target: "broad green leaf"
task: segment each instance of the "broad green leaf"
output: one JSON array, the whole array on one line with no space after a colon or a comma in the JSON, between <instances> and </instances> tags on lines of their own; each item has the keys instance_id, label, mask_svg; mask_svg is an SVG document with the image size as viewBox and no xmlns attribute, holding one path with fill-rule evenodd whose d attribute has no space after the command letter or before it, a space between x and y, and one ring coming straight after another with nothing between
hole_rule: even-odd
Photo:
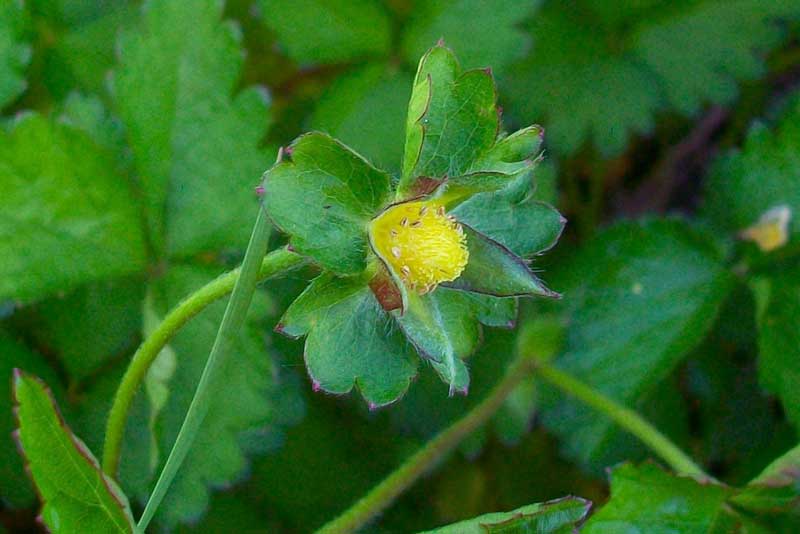
<instances>
[{"instance_id":1,"label":"broad green leaf","mask_svg":"<svg viewBox=\"0 0 800 534\"><path fill-rule=\"evenodd\" d=\"M800 427L800 328L800 269L793 267L769 279L760 279L754 286L757 304L758 340L759 357L758 361L759 381L767 389L781 399L788 418L796 428Z\"/></svg>"},{"instance_id":2,"label":"broad green leaf","mask_svg":"<svg viewBox=\"0 0 800 534\"><path fill-rule=\"evenodd\" d=\"M425 532L421 534L549 534L570 534L576 531L588 514L592 503L583 499L575 497L566 497L561 499L547 502L528 505L509 512L502 512L486 514L475 518Z\"/></svg>"},{"instance_id":3,"label":"broad green leaf","mask_svg":"<svg viewBox=\"0 0 800 534\"><path fill-rule=\"evenodd\" d=\"M469 199L455 208L452 213L462 222L501 244L519 256L527 257L546 251L556 244L566 224L566 219L554 208L550 205L530 198L517 203L510 200L501 194L482 193Z\"/></svg>"},{"instance_id":4,"label":"broad green leaf","mask_svg":"<svg viewBox=\"0 0 800 534\"><path fill-rule=\"evenodd\" d=\"M653 397L657 387L704 337L731 285L731 277L709 238L676 219L656 219L640 222L623 222L605 230L581 249L568 263L556 270L564 277L556 281L563 292L569 326L564 353L555 361L559 366L616 401L635 409L640 408L639 403L659 405L666 400ZM549 389L543 390L543 420L563 441L568 454L597 470L625 458L614 445L614 439L621 431L609 420L591 409Z\"/></svg>"},{"instance_id":5,"label":"broad green leaf","mask_svg":"<svg viewBox=\"0 0 800 534\"><path fill-rule=\"evenodd\" d=\"M390 21L381 4L376 0L296 0L290 6L278 0L259 0L263 21L273 30L291 58L302 65L320 63L340 63L365 58L385 56L389 52L391 34ZM309 32L313 32L313 39L309 38Z\"/></svg>"},{"instance_id":6,"label":"broad green leaf","mask_svg":"<svg viewBox=\"0 0 800 534\"><path fill-rule=\"evenodd\" d=\"M295 338L307 335L310 330L315 327L326 310L362 290L366 285L366 281L361 277L337 277L331 273L327 272L322 274L311 282L296 300L290 305L274 330L286 335Z\"/></svg>"},{"instance_id":7,"label":"broad green leaf","mask_svg":"<svg viewBox=\"0 0 800 534\"><path fill-rule=\"evenodd\" d=\"M416 5L411 19L403 30L402 51L408 63L413 64L441 37L453 50L457 50L462 61L469 68L489 66L500 73L513 61L521 58L530 47L530 37L517 27L532 14L538 1L518 0L503 0L499 2L486 2L479 0L431 0Z\"/></svg>"},{"instance_id":8,"label":"broad green leaf","mask_svg":"<svg viewBox=\"0 0 800 534\"><path fill-rule=\"evenodd\" d=\"M24 72L31 58L31 48L26 41L29 22L22 0L6 0L0 6L0 109L10 103L26 89L27 83L24 76Z\"/></svg>"},{"instance_id":9,"label":"broad green leaf","mask_svg":"<svg viewBox=\"0 0 800 534\"><path fill-rule=\"evenodd\" d=\"M469 251L468 263L460 276L455 281L442 284L445 286L481 294L505 297L534 295L556 297L557 294L547 289L525 263L524 261L500 244L463 224Z\"/></svg>"},{"instance_id":10,"label":"broad green leaf","mask_svg":"<svg viewBox=\"0 0 800 534\"><path fill-rule=\"evenodd\" d=\"M223 3L216 0L151 0L147 5L137 29L123 33L119 46L120 62L113 76L113 96L117 111L125 127L135 166L143 188L151 239L157 252L182 257L205 251L244 246L258 206L254 191L260 174L274 159L274 155L263 153L258 147L270 121L266 94L254 86L235 94L243 61L240 35L234 25L221 21Z\"/></svg>"},{"instance_id":11,"label":"broad green leaf","mask_svg":"<svg viewBox=\"0 0 800 534\"><path fill-rule=\"evenodd\" d=\"M425 54L420 61L410 100L406 125L406 141L401 180L399 184L399 194L405 197L418 195L418 178L423 177L439 180L449 177L464 175L478 158L491 148L494 143L499 124L494 83L491 74L485 70L475 70L463 71L453 53L443 45L437 45Z\"/></svg>"},{"instance_id":12,"label":"broad green leaf","mask_svg":"<svg viewBox=\"0 0 800 534\"><path fill-rule=\"evenodd\" d=\"M624 149L631 134L650 133L656 112L673 109L686 114L696 112L705 102L728 103L738 94L737 81L755 79L764 73L764 56L783 41L786 35L779 18L797 19L800 15L797 2L782 0L766 3L761 0L660 0L644 4L616 0L605 2L582 0L567 3L550 0L532 17L528 27L533 39L532 51L525 60L511 68L504 95L508 104L507 111L522 122L541 121L547 129L552 149L563 154L573 153L584 144L591 143L604 155L613 156ZM601 17L592 12L600 9L607 14Z\"/></svg>"},{"instance_id":13,"label":"broad green leaf","mask_svg":"<svg viewBox=\"0 0 800 534\"><path fill-rule=\"evenodd\" d=\"M481 336L479 323L472 313L472 305L465 294L445 288L439 288L428 294L422 296L410 291L408 295L408 304L403 313L394 312L398 324L422 358L429 360L441 377L450 387L451 394L456 391L466 394L469 386L469 374L462 360L472 354L477 347Z\"/></svg>"},{"instance_id":14,"label":"broad green leaf","mask_svg":"<svg viewBox=\"0 0 800 534\"><path fill-rule=\"evenodd\" d=\"M113 481L100 472L98 463L90 451L69 429L59 414L53 398L44 383L28 374L17 372L14 378L14 392L19 423L18 439L33 479L43 503L41 514L42 521L52 532L112 532L133 533L134 525L127 499Z\"/></svg>"},{"instance_id":15,"label":"broad green leaf","mask_svg":"<svg viewBox=\"0 0 800 534\"><path fill-rule=\"evenodd\" d=\"M768 129L762 124L752 128L742 149L727 154L718 160L711 170L706 186L705 213L721 230L734 234L756 225L763 216L770 211L784 207L788 209L787 237L790 244L797 245L800 240L800 96L793 98L781 120L773 129ZM783 244L776 243L777 249Z\"/></svg>"},{"instance_id":16,"label":"broad green leaf","mask_svg":"<svg viewBox=\"0 0 800 534\"><path fill-rule=\"evenodd\" d=\"M0 131L0 209L3 213L0 223L0 239L4 261L0 265L0 298L30 301L55 292L66 290L90 281L139 272L145 267L145 246L140 224L139 207L125 177L118 175L114 155L72 127L52 122L31 113L18 120L8 133Z\"/></svg>"},{"instance_id":17,"label":"broad green leaf","mask_svg":"<svg viewBox=\"0 0 800 534\"><path fill-rule=\"evenodd\" d=\"M141 331L141 305L144 294L144 284L140 278L122 278L95 282L82 286L65 296L54 296L40 302L35 308L39 322L35 335L39 342L56 351L71 381L76 382L88 377L111 359L134 347Z\"/></svg>"},{"instance_id":18,"label":"broad green leaf","mask_svg":"<svg viewBox=\"0 0 800 534\"><path fill-rule=\"evenodd\" d=\"M353 274L364 270L368 246L366 228L368 223L389 201L390 176L372 166L360 156L329 136L321 133L311 133L299 137L288 148L282 160L264 174L264 205L273 222L290 236L290 243L298 253L310 256L325 268L341 274Z\"/></svg>"},{"instance_id":19,"label":"broad green leaf","mask_svg":"<svg viewBox=\"0 0 800 534\"><path fill-rule=\"evenodd\" d=\"M611 500L593 515L581 530L582 534L628 534L632 532L646 532L650 534L703 534L710 533L719 516L726 513L723 507L726 498L734 491L730 488L710 483L701 484L690 478L671 475L652 463L645 463L637 467L631 464L624 464L611 471Z\"/></svg>"},{"instance_id":20,"label":"broad green leaf","mask_svg":"<svg viewBox=\"0 0 800 534\"><path fill-rule=\"evenodd\" d=\"M19 454L18 448L12 437L12 433L16 425L12 408L12 372L15 368L44 377L55 386L59 385L56 372L42 356L17 342L4 332L0 331L0 498L13 507L29 507L35 499L34 491L24 471L22 459ZM59 399L63 398L60 388L55 387Z\"/></svg>"},{"instance_id":21,"label":"broad green leaf","mask_svg":"<svg viewBox=\"0 0 800 534\"><path fill-rule=\"evenodd\" d=\"M62 103L59 119L63 122L88 135L97 144L106 148L111 151L116 153L118 160L124 160L125 146L124 131L119 119L113 116L104 106L100 98L94 95L86 95L81 93L71 92Z\"/></svg>"},{"instance_id":22,"label":"broad green leaf","mask_svg":"<svg viewBox=\"0 0 800 534\"><path fill-rule=\"evenodd\" d=\"M317 324L309 332L304 351L307 370L316 388L335 394L345 394L356 386L370 406L377 407L391 403L403 395L408 388L410 381L416 374L417 362L410 347L390 316L383 311L370 290L365 288L326 308L317 319Z\"/></svg>"},{"instance_id":23,"label":"broad green leaf","mask_svg":"<svg viewBox=\"0 0 800 534\"><path fill-rule=\"evenodd\" d=\"M410 96L412 77L407 73L382 63L376 63L353 69L336 79L320 99L311 118L311 127L316 130L325 131L365 156L380 168L391 170L399 170L402 154L406 107Z\"/></svg>"},{"instance_id":24,"label":"broad green leaf","mask_svg":"<svg viewBox=\"0 0 800 534\"><path fill-rule=\"evenodd\" d=\"M221 375L226 377L214 394L215 400L204 420L203 426L156 517L163 524L170 525L198 518L206 508L211 489L231 484L243 476L249 466L246 452L252 450L249 442L255 432L263 433L262 439L267 440L282 432L283 427L292 421L285 420L290 414L278 409L275 396L291 393L293 384L287 381L264 338L270 313L270 305L263 293L257 293L241 334L234 343ZM225 301L220 301L211 305L184 327L169 343L178 363L168 384L169 394L156 425L161 464L165 460L184 418L214 340L225 309ZM158 313L165 313L187 295L211 280L216 271L193 266L173 266L153 288L154 308Z\"/></svg>"}]
</instances>

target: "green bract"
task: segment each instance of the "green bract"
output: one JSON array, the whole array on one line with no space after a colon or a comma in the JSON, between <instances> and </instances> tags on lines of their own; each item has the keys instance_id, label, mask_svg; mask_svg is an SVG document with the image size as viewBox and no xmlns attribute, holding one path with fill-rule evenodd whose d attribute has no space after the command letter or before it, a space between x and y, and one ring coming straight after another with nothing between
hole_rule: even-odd
<instances>
[{"instance_id":1,"label":"green bract","mask_svg":"<svg viewBox=\"0 0 800 534\"><path fill-rule=\"evenodd\" d=\"M478 347L481 325L512 327L516 314L516 297L535 295L557 297L534 274L522 256L533 256L555 245L566 221L553 207L531 199L533 169L540 158L541 128L529 127L507 136L498 135L500 125L494 82L488 69L462 71L453 53L440 43L423 56L415 79L408 112L405 153L399 180L376 168L357 153L324 133L305 134L293 142L264 177L265 207L276 226L288 234L294 251L311 258L324 270L289 308L276 329L291 337L307 336L304 359L315 388L334 393L347 393L355 384L372 408L398 400L416 373L418 355L429 362L453 391L468 391L469 375L464 360ZM423 232L430 237L439 223L445 232L458 231L469 259L456 278L439 278L436 284L408 285L409 271L399 272L398 262L387 257L386 249L399 256L399 250L377 242L370 231L372 220L405 203L410 206L430 206L442 219ZM432 220L426 207L420 213L424 220ZM429 224L402 219L401 224ZM413 248L414 240L402 242Z\"/></svg>"}]
</instances>

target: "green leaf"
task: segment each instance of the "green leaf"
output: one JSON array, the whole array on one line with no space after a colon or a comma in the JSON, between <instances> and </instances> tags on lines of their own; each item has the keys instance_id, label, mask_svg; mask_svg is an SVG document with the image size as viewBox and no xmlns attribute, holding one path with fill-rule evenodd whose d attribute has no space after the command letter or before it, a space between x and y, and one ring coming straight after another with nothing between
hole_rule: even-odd
<instances>
[{"instance_id":1,"label":"green leaf","mask_svg":"<svg viewBox=\"0 0 800 534\"><path fill-rule=\"evenodd\" d=\"M589 501L576 497L566 497L561 499L547 502L528 505L509 512L490 513L475 518L425 532L420 534L481 534L485 533L508 534L569 534L575 532L588 514L591 505Z\"/></svg>"},{"instance_id":2,"label":"green leaf","mask_svg":"<svg viewBox=\"0 0 800 534\"><path fill-rule=\"evenodd\" d=\"M783 519L793 521L796 526L800 520L800 444L771 463L738 494L731 498L731 502L739 508L760 516L770 516L774 519Z\"/></svg>"},{"instance_id":3,"label":"green leaf","mask_svg":"<svg viewBox=\"0 0 800 534\"><path fill-rule=\"evenodd\" d=\"M471 301L462 292L439 288L428 294L420 296L414 292L408 293L408 305L402 314L396 311L394 315L400 327L422 357L429 360L441 377L450 387L450 393L457 391L466 394L469 386L469 374L463 360L475 351L481 336L479 324L472 313Z\"/></svg>"},{"instance_id":4,"label":"green leaf","mask_svg":"<svg viewBox=\"0 0 800 534\"><path fill-rule=\"evenodd\" d=\"M788 418L796 428L800 428L800 331L798 327L800 320L800 269L794 268L780 273L769 279L760 279L754 286L757 304L758 342L759 356L758 361L759 381L767 389L781 399Z\"/></svg>"},{"instance_id":5,"label":"green leaf","mask_svg":"<svg viewBox=\"0 0 800 534\"><path fill-rule=\"evenodd\" d=\"M66 296L53 296L37 304L36 309L39 323L34 334L39 342L58 352L59 358L72 382L76 382L86 378L115 356L119 355L127 349L132 349L141 331L141 305L144 294L144 284L140 278L125 278L95 282L82 286Z\"/></svg>"},{"instance_id":6,"label":"green leaf","mask_svg":"<svg viewBox=\"0 0 800 534\"><path fill-rule=\"evenodd\" d=\"M158 252L183 257L203 251L245 246L258 205L254 190L259 176L274 158L258 148L269 122L267 97L261 89L250 87L233 96L239 80L243 59L240 35L236 27L221 20L223 3L216 0L189 0L176 3L168 0L153 0L148 3L138 29L124 33L120 42L120 63L113 77L113 95L117 110L125 126L136 169L142 184L151 238Z\"/></svg>"},{"instance_id":7,"label":"green leaf","mask_svg":"<svg viewBox=\"0 0 800 534\"><path fill-rule=\"evenodd\" d=\"M313 329L309 332L305 347L305 360L308 373L317 389L336 394L344 394L356 387L372 408L389 404L404 394L416 372L417 362L410 347L390 316L383 311L370 290L365 288L322 310Z\"/></svg>"},{"instance_id":8,"label":"green leaf","mask_svg":"<svg viewBox=\"0 0 800 534\"><path fill-rule=\"evenodd\" d=\"M526 257L541 253L553 247L559 239L567 220L554 208L548 204L530 198L517 203L511 201L502 194L483 193L474 196L455 208L451 213L459 220L509 249L517 255Z\"/></svg>"},{"instance_id":9,"label":"green leaf","mask_svg":"<svg viewBox=\"0 0 800 534\"><path fill-rule=\"evenodd\" d=\"M389 200L390 179L387 174L373 167L360 156L329 136L321 133L312 133L301 136L290 145L283 160L270 169L264 176L264 205L273 222L282 230L290 235L290 243L298 253L310 256L325 268L340 274L353 274L364 270L368 247L366 227L369 221Z\"/></svg>"},{"instance_id":10,"label":"green leaf","mask_svg":"<svg viewBox=\"0 0 800 534\"><path fill-rule=\"evenodd\" d=\"M722 230L731 233L739 232L754 225L767 211L783 206L788 207L790 215L788 223L788 241L793 245L800 243L800 151L800 96L793 98L781 120L771 131L762 124L752 128L742 149L728 153L717 161L710 172L706 185L704 213Z\"/></svg>"},{"instance_id":11,"label":"green leaf","mask_svg":"<svg viewBox=\"0 0 800 534\"><path fill-rule=\"evenodd\" d=\"M39 23L47 24L55 42L45 50L43 81L54 97L61 99L73 90L78 89L94 93L103 93L106 88L108 73L113 69L115 62L115 44L119 31L134 26L139 21L139 7L132 2L116 1L88 4L92 9L85 13L80 12L56 14L47 14L47 20ZM65 3L60 10L67 10L72 7Z\"/></svg>"},{"instance_id":12,"label":"green leaf","mask_svg":"<svg viewBox=\"0 0 800 534\"><path fill-rule=\"evenodd\" d=\"M145 266L145 246L139 222L139 209L126 179L117 173L114 155L96 144L83 133L65 125L54 123L31 113L20 119L9 133L0 131L0 208L4 215L0 220L0 239L4 244L4 260L0 265L0 299L10 298L29 301L94 280L140 272Z\"/></svg>"},{"instance_id":13,"label":"green leaf","mask_svg":"<svg viewBox=\"0 0 800 534\"><path fill-rule=\"evenodd\" d=\"M505 247L466 225L463 225L469 251L469 260L462 274L454 281L443 284L444 286L477 293L504 297L533 295L557 297L557 294L547 289L524 262Z\"/></svg>"},{"instance_id":14,"label":"green leaf","mask_svg":"<svg viewBox=\"0 0 800 534\"><path fill-rule=\"evenodd\" d=\"M243 476L248 466L246 451L253 432L262 432L264 441L281 432L284 426L290 422L276 404L275 397L284 393L284 388L291 388L279 366L268 351L264 337L270 306L263 293L256 293L242 332L231 348L232 357L227 360L221 375L226 377L214 395L215 400L203 422L203 430L196 439L182 467L170 488L156 517L162 523L168 526L198 518L206 508L211 488L229 485ZM225 301L220 301L211 305L183 328L169 344L175 354L177 365L168 383L169 393L156 426L161 461L162 465L184 418L214 339L225 308ZM211 280L216 271L192 266L175 266L153 287L154 309L164 314L187 295Z\"/></svg>"},{"instance_id":15,"label":"green leaf","mask_svg":"<svg viewBox=\"0 0 800 534\"><path fill-rule=\"evenodd\" d=\"M559 366L616 401L637 410L639 403L663 405L664 399L650 397L693 347L698 344L712 325L718 309L728 292L732 280L710 239L677 219L654 219L641 222L623 222L605 230L583 247L567 265L560 266L563 277L560 282L569 323L565 351L557 360ZM597 470L623 459L613 443L620 430L608 419L588 408L549 389L543 389L543 421L563 439L568 454Z\"/></svg>"},{"instance_id":16,"label":"green leaf","mask_svg":"<svg viewBox=\"0 0 800 534\"><path fill-rule=\"evenodd\" d=\"M311 118L311 127L328 133L367 157L380 168L399 171L404 135L405 109L409 99L412 79L408 73L381 63L373 63L347 72L335 80L320 99Z\"/></svg>"},{"instance_id":17,"label":"green leaf","mask_svg":"<svg viewBox=\"0 0 800 534\"><path fill-rule=\"evenodd\" d=\"M710 533L719 515L726 513L722 506L733 490L711 483L701 484L690 478L670 475L654 464L646 463L637 467L631 464L624 464L611 471L611 498L607 504L592 516L581 531L584 534L627 534L631 532L646 532L650 534L671 534L678 532L685 534L701 534Z\"/></svg>"},{"instance_id":18,"label":"green leaf","mask_svg":"<svg viewBox=\"0 0 800 534\"><path fill-rule=\"evenodd\" d=\"M127 499L112 480L101 473L97 461L86 446L71 432L57 411L55 402L46 386L40 380L18 371L14 378L14 392L19 424L19 443L28 463L30 472L43 502L41 517L44 524L53 532L114 532L133 533L134 525Z\"/></svg>"},{"instance_id":19,"label":"green leaf","mask_svg":"<svg viewBox=\"0 0 800 534\"><path fill-rule=\"evenodd\" d=\"M97 144L115 153L118 160L124 160L125 146L124 131L119 119L111 115L98 96L71 92L61 104L59 120L87 134Z\"/></svg>"},{"instance_id":20,"label":"green leaf","mask_svg":"<svg viewBox=\"0 0 800 534\"><path fill-rule=\"evenodd\" d=\"M318 324L321 317L328 309L362 290L366 285L366 281L361 277L337 277L329 272L325 272L311 282L297 299L290 305L274 330L294 338L302 337Z\"/></svg>"},{"instance_id":21,"label":"green leaf","mask_svg":"<svg viewBox=\"0 0 800 534\"><path fill-rule=\"evenodd\" d=\"M24 471L22 459L19 454L17 445L12 438L12 433L16 425L12 408L12 372L15 368L44 377L55 386L59 386L56 373L43 357L17 342L0 330L0 496L13 507L29 507L35 501L35 494ZM55 388L59 399L63 398L60 388Z\"/></svg>"},{"instance_id":22,"label":"green leaf","mask_svg":"<svg viewBox=\"0 0 800 534\"><path fill-rule=\"evenodd\" d=\"M22 2L18 0L4 1L0 7L0 110L20 95L27 88L24 73L31 58L31 47L25 42L29 21Z\"/></svg>"},{"instance_id":23,"label":"green leaf","mask_svg":"<svg viewBox=\"0 0 800 534\"><path fill-rule=\"evenodd\" d=\"M537 3L524 0L503 0L499 2L484 2L480 0L436 0L421 3L415 6L410 20L404 28L402 43L402 51L407 61L412 65L427 51L431 44L442 38L453 50L457 50L462 61L469 68L490 66L497 71L502 71L513 61L522 57L530 45L530 38L517 26L531 15Z\"/></svg>"},{"instance_id":24,"label":"green leaf","mask_svg":"<svg viewBox=\"0 0 800 534\"><path fill-rule=\"evenodd\" d=\"M528 25L534 41L532 53L513 69L504 94L508 100L508 112L524 122L541 121L547 127L552 149L564 154L572 153L589 141L605 156L616 155L624 149L631 134L651 132L656 112L672 109L685 114L695 113L705 102L728 103L737 95L736 81L756 79L764 73L764 56L784 40L786 33L777 18L800 16L797 3L785 0L765 3L761 0L683 0L676 2L656 1L645 4L620 1L600 2L582 0L575 2L547 2Z\"/></svg>"},{"instance_id":25,"label":"green leaf","mask_svg":"<svg viewBox=\"0 0 800 534\"><path fill-rule=\"evenodd\" d=\"M391 31L389 19L380 3L375 0L297 0L289 6L279 0L259 0L263 21L275 32L291 58L301 64L346 62L358 59L384 56L389 52ZM314 38L309 40L309 31L313 32Z\"/></svg>"},{"instance_id":26,"label":"green leaf","mask_svg":"<svg viewBox=\"0 0 800 534\"><path fill-rule=\"evenodd\" d=\"M401 181L399 185L399 193L405 197L415 196L419 177L439 179L465 174L472 164L494 144L499 124L494 83L491 74L485 70L472 70L463 72L452 52L442 45L437 45L421 58L417 72L408 109L406 128L406 141Z\"/></svg>"}]
</instances>

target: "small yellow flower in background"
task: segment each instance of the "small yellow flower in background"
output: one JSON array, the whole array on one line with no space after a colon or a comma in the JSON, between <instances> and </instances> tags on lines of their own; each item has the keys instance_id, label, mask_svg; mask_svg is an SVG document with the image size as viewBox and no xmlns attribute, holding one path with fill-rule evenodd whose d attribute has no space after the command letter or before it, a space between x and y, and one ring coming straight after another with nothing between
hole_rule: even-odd
<instances>
[{"instance_id":1,"label":"small yellow flower in background","mask_svg":"<svg viewBox=\"0 0 800 534\"><path fill-rule=\"evenodd\" d=\"M446 214L444 207L434 201L428 202L415 201L399 204L389 208L373 220L370 225L370 236L374 249L400 278L406 286L420 294L424 294L434 289L438 284L455 280L462 274L469 257L465 236L461 225L450 215Z\"/></svg>"},{"instance_id":2,"label":"small yellow flower in background","mask_svg":"<svg viewBox=\"0 0 800 534\"><path fill-rule=\"evenodd\" d=\"M740 238L755 242L762 251L769 252L777 249L783 246L787 243L789 234L788 227L792 214L790 207L785 205L781 205L772 208L762 214L757 222L740 233Z\"/></svg>"}]
</instances>

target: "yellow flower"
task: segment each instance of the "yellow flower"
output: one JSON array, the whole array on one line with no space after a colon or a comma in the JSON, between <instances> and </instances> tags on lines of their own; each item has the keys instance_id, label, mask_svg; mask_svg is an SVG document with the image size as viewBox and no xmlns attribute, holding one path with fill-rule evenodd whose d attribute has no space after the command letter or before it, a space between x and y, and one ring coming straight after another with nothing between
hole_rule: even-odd
<instances>
[{"instance_id":1,"label":"yellow flower","mask_svg":"<svg viewBox=\"0 0 800 534\"><path fill-rule=\"evenodd\" d=\"M371 221L369 230L370 240L375 251L407 287L421 294L431 291L440 283L454 280L460 276L467 264L469 254L466 244L466 238L460 224L450 215L446 214L444 206L434 201L412 201L392 206Z\"/></svg>"}]
</instances>

